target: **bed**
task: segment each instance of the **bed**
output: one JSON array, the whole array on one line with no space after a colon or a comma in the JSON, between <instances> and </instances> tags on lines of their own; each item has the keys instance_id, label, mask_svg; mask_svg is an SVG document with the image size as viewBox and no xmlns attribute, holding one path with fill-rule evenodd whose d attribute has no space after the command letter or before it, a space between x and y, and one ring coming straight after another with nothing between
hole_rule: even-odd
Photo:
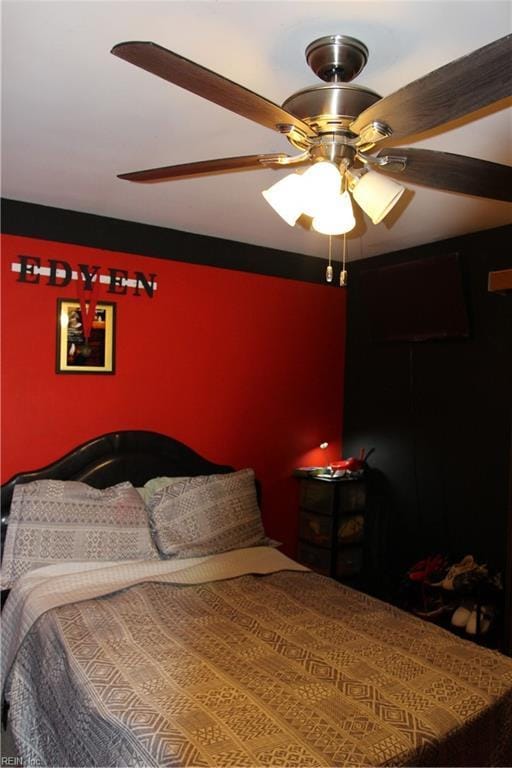
<instances>
[{"instance_id":1,"label":"bed","mask_svg":"<svg viewBox=\"0 0 512 768\"><path fill-rule=\"evenodd\" d=\"M90 441L44 469L18 475L2 488L2 542L12 507L11 532L20 529L30 548L27 569L6 579L10 590L2 615L2 686L16 747L24 765L71 766L345 766L475 766L512 764L512 659L459 638L380 601L310 571L281 553L254 518L257 501L253 473L211 463L177 440L153 432L115 432ZM58 498L60 534L47 540L48 515ZM248 503L252 512L234 534L223 518L224 512L243 516ZM151 523L151 536L133 521L142 509ZM6 537L2 576L13 547ZM160 476L174 480L153 490L151 482ZM169 528L169 509L185 516ZM147 484L150 491L139 506L135 495ZM28 524L20 511L25 503L33 512ZM98 510L109 520L98 534ZM41 525L43 546L33 556ZM211 523L205 535L203 516ZM46 493L42 502L34 488Z\"/></svg>"}]
</instances>

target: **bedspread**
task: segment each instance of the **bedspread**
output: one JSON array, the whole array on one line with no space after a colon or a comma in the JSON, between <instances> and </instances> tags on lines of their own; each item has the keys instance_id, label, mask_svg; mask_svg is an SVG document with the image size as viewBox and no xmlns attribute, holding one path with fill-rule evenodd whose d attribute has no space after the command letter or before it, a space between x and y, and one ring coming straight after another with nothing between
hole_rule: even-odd
<instances>
[{"instance_id":1,"label":"bedspread","mask_svg":"<svg viewBox=\"0 0 512 768\"><path fill-rule=\"evenodd\" d=\"M145 582L109 595L63 605L43 614L28 633L18 653L8 683L13 731L25 765L182 766L227 766L510 765L512 756L512 660L459 638L388 605L316 574L289 570L284 562L267 575L246 575L194 584Z\"/></svg>"}]
</instances>

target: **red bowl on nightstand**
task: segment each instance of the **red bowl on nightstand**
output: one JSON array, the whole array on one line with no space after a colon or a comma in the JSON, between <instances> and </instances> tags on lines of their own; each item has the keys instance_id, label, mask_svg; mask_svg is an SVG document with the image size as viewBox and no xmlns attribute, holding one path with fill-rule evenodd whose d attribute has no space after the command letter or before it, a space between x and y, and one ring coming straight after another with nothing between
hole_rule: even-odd
<instances>
[{"instance_id":1,"label":"red bowl on nightstand","mask_svg":"<svg viewBox=\"0 0 512 768\"><path fill-rule=\"evenodd\" d=\"M361 471L364 467L364 461L357 458L352 457L347 459L331 462L329 466L333 471L340 470L347 470L352 472Z\"/></svg>"}]
</instances>

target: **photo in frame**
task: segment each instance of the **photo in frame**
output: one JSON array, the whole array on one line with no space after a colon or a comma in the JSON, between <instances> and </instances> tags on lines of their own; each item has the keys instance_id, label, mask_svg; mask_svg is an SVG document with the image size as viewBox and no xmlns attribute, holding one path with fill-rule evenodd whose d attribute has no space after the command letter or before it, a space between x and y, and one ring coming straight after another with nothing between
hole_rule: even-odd
<instances>
[{"instance_id":1,"label":"photo in frame","mask_svg":"<svg viewBox=\"0 0 512 768\"><path fill-rule=\"evenodd\" d=\"M56 369L57 373L66 373L113 374L115 370L115 311L116 307L115 303L99 301L93 309L94 314L90 327L89 336L86 340L80 300L74 299L58 299L57 306L57 352Z\"/></svg>"}]
</instances>

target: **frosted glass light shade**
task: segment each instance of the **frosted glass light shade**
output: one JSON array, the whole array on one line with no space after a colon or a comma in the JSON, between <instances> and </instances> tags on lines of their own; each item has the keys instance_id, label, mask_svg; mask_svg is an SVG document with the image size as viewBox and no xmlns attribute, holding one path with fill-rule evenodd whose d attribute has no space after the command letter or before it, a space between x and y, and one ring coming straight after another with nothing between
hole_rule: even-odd
<instances>
[{"instance_id":1,"label":"frosted glass light shade","mask_svg":"<svg viewBox=\"0 0 512 768\"><path fill-rule=\"evenodd\" d=\"M370 218L374 224L378 224L390 211L398 201L404 191L404 187L393 180L377 172L369 171L359 178L359 180L351 188L352 194L357 203Z\"/></svg>"},{"instance_id":2,"label":"frosted glass light shade","mask_svg":"<svg viewBox=\"0 0 512 768\"><path fill-rule=\"evenodd\" d=\"M353 229L356 223L353 213L352 205L348 191L340 195L338 193L335 198L329 200L321 212L313 218L312 227L321 234L332 235L339 235L347 232Z\"/></svg>"},{"instance_id":3,"label":"frosted glass light shade","mask_svg":"<svg viewBox=\"0 0 512 768\"><path fill-rule=\"evenodd\" d=\"M290 226L294 226L298 218L302 214L303 208L303 177L293 173L283 178L266 190L262 190L262 194L265 199L274 209Z\"/></svg>"},{"instance_id":4,"label":"frosted glass light shade","mask_svg":"<svg viewBox=\"0 0 512 768\"><path fill-rule=\"evenodd\" d=\"M341 184L341 174L335 165L327 161L320 161L311 166L302 176L304 192L303 195L303 213L309 216L314 217L320 214L326 205L337 196L339 196Z\"/></svg>"}]
</instances>

